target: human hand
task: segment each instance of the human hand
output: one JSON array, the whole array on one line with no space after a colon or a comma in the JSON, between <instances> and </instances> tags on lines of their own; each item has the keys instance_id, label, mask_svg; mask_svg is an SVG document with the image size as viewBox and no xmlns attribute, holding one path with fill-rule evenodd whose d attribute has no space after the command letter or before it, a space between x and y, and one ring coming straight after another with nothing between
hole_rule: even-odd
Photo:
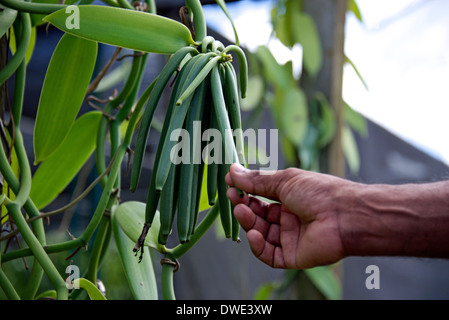
<instances>
[{"instance_id":1,"label":"human hand","mask_svg":"<svg viewBox=\"0 0 449 320\"><path fill-rule=\"evenodd\" d=\"M272 174L261 174L257 171L246 169L234 163L226 177L226 183L230 186L227 195L234 206L234 214L242 227L246 232L250 247L255 256L265 263L275 268L286 268L303 269L321 265L326 265L336 262L344 257L344 252L338 224L337 193L350 182L333 176L292 168L277 171ZM256 197L261 196L276 201L272 203L267 202ZM245 192L244 196L240 197L236 187Z\"/></svg>"}]
</instances>

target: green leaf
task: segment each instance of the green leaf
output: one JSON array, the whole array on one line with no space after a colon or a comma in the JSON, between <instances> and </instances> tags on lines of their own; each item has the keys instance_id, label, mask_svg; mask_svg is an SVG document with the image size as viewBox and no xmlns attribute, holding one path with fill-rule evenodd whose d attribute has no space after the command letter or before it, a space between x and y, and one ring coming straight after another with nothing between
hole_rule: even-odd
<instances>
[{"instance_id":1,"label":"green leaf","mask_svg":"<svg viewBox=\"0 0 449 320\"><path fill-rule=\"evenodd\" d=\"M207 191L207 178L208 166L206 165L205 164L204 169L203 179L202 183L200 201L199 208L199 212L201 212L210 208Z\"/></svg>"},{"instance_id":2,"label":"green leaf","mask_svg":"<svg viewBox=\"0 0 449 320\"><path fill-rule=\"evenodd\" d=\"M100 42L115 46L127 48L138 51L168 54L174 53L182 47L195 44L195 43L188 28L182 24L174 20L154 14L126 9L105 6L91 5L79 6L79 28L73 27L66 23L73 13L66 13L64 9L55 12L47 16L43 20L52 24L65 32L91 40Z\"/></svg>"},{"instance_id":3,"label":"green leaf","mask_svg":"<svg viewBox=\"0 0 449 320\"><path fill-rule=\"evenodd\" d=\"M259 46L256 51L256 55L263 67L262 71L263 75L267 81L277 88L285 90L290 89L293 75L289 76L286 71L288 69L279 64L275 58L270 50L265 46Z\"/></svg>"},{"instance_id":4,"label":"green leaf","mask_svg":"<svg viewBox=\"0 0 449 320\"><path fill-rule=\"evenodd\" d=\"M40 209L47 205L57 197L59 193L63 191L88 159L94 150L96 145L96 136L102 115L101 112L93 111L85 114L75 121L66 138L58 149L38 167L33 177L30 196L36 206Z\"/></svg>"},{"instance_id":5,"label":"green leaf","mask_svg":"<svg viewBox=\"0 0 449 320\"><path fill-rule=\"evenodd\" d=\"M31 58L34 51L36 39L36 27L32 27L31 30L30 36L30 40L26 53L26 63L28 64ZM10 39L9 43L12 54L15 54L16 50L16 41L15 36L14 29L11 29L10 38Z\"/></svg>"},{"instance_id":6,"label":"green leaf","mask_svg":"<svg viewBox=\"0 0 449 320\"><path fill-rule=\"evenodd\" d=\"M282 98L282 105L279 116L282 127L281 128L288 139L296 146L300 145L306 135L308 119L307 100L303 91L299 87L294 87L285 92Z\"/></svg>"},{"instance_id":7,"label":"green leaf","mask_svg":"<svg viewBox=\"0 0 449 320\"><path fill-rule=\"evenodd\" d=\"M150 253L147 249L144 251L142 260L139 264L139 260L135 255L132 250L135 244L125 233L121 228L116 217L116 211L112 211L111 221L114 237L122 263L133 296L138 300L157 300L158 298L157 284L155 276L154 269Z\"/></svg>"},{"instance_id":8,"label":"green leaf","mask_svg":"<svg viewBox=\"0 0 449 320\"><path fill-rule=\"evenodd\" d=\"M319 149L317 144L319 137L319 129L310 123L307 127L306 135L303 142L300 147L298 155L300 159L301 163L301 168L308 170L317 171L319 168Z\"/></svg>"},{"instance_id":9,"label":"green leaf","mask_svg":"<svg viewBox=\"0 0 449 320\"><path fill-rule=\"evenodd\" d=\"M76 288L82 288L86 290L91 300L107 300L103 294L101 292L93 283L88 280L84 278L79 278L74 280L73 281L73 287Z\"/></svg>"},{"instance_id":10,"label":"green leaf","mask_svg":"<svg viewBox=\"0 0 449 320\"><path fill-rule=\"evenodd\" d=\"M115 215L117 222L125 233L135 244L140 236L144 225L145 217L145 203L137 201L128 201L119 205L115 212ZM163 251L163 247L159 244L158 237L160 225L159 212L157 211L152 224L145 239L145 245L156 249L161 252Z\"/></svg>"},{"instance_id":11,"label":"green leaf","mask_svg":"<svg viewBox=\"0 0 449 320\"><path fill-rule=\"evenodd\" d=\"M274 291L277 289L278 285L272 282L268 282L259 286L254 295L254 300L269 300L272 296Z\"/></svg>"},{"instance_id":12,"label":"green leaf","mask_svg":"<svg viewBox=\"0 0 449 320\"><path fill-rule=\"evenodd\" d=\"M37 296L36 295L35 300L39 300L52 299L56 300L57 298L57 294L56 290L48 290L41 293Z\"/></svg>"},{"instance_id":13,"label":"green leaf","mask_svg":"<svg viewBox=\"0 0 449 320\"><path fill-rule=\"evenodd\" d=\"M317 267L309 269L305 269L304 271L309 278L320 291L327 299L336 300L341 299L341 285L339 280L333 272L332 267L328 266L324 266L322 267Z\"/></svg>"},{"instance_id":14,"label":"green leaf","mask_svg":"<svg viewBox=\"0 0 449 320\"><path fill-rule=\"evenodd\" d=\"M366 90L368 90L368 88L367 84L356 67L352 61L345 55L345 63L347 63L352 67L363 84Z\"/></svg>"},{"instance_id":15,"label":"green leaf","mask_svg":"<svg viewBox=\"0 0 449 320\"><path fill-rule=\"evenodd\" d=\"M3 37L10 27L11 27L15 20L17 15L17 11L9 8L6 8L2 5L0 5L0 38Z\"/></svg>"},{"instance_id":16,"label":"green leaf","mask_svg":"<svg viewBox=\"0 0 449 320\"><path fill-rule=\"evenodd\" d=\"M315 98L319 103L321 113L319 129L320 129L320 136L318 142L318 147L323 147L330 143L336 133L337 127L336 117L334 112L327 99L323 93L316 93Z\"/></svg>"},{"instance_id":17,"label":"green leaf","mask_svg":"<svg viewBox=\"0 0 449 320\"><path fill-rule=\"evenodd\" d=\"M229 20L232 26L234 32L235 38L235 43L238 47L239 43L239 39L237 31L232 18L227 8L226 4L224 0L216 0L216 2L220 7L223 11Z\"/></svg>"},{"instance_id":18,"label":"green leaf","mask_svg":"<svg viewBox=\"0 0 449 320\"><path fill-rule=\"evenodd\" d=\"M47 70L42 90L37 113L34 131L34 144L35 162L36 164L48 158L60 145L69 131L79 111L81 106L94 69L97 53L97 43L67 34L63 34L54 52Z\"/></svg>"},{"instance_id":19,"label":"green leaf","mask_svg":"<svg viewBox=\"0 0 449 320\"><path fill-rule=\"evenodd\" d=\"M354 130L363 137L367 137L368 135L368 130L366 118L362 116L359 112L356 111L345 102L344 105L344 119L346 123L347 124Z\"/></svg>"},{"instance_id":20,"label":"green leaf","mask_svg":"<svg viewBox=\"0 0 449 320\"><path fill-rule=\"evenodd\" d=\"M292 19L292 25L293 35L297 43L301 44L303 51L303 61L305 70L314 78L320 70L322 65L322 49L319 34L315 23L312 17L307 14L299 12L295 12L295 16Z\"/></svg>"},{"instance_id":21,"label":"green leaf","mask_svg":"<svg viewBox=\"0 0 449 320\"><path fill-rule=\"evenodd\" d=\"M359 21L363 23L363 18L360 11L358 6L355 0L348 0L348 11L353 12L353 13Z\"/></svg>"},{"instance_id":22,"label":"green leaf","mask_svg":"<svg viewBox=\"0 0 449 320\"><path fill-rule=\"evenodd\" d=\"M294 38L292 34L292 29L290 25L290 14L287 13L289 12L285 12L285 13L276 17L273 24L276 36L281 42L283 44L287 47L292 48L295 42ZM271 13L274 14L274 12Z\"/></svg>"},{"instance_id":23,"label":"green leaf","mask_svg":"<svg viewBox=\"0 0 449 320\"><path fill-rule=\"evenodd\" d=\"M360 165L360 160L359 156L358 147L353 133L347 125L342 128L342 146L344 155L351 173L355 174L359 171Z\"/></svg>"}]
</instances>

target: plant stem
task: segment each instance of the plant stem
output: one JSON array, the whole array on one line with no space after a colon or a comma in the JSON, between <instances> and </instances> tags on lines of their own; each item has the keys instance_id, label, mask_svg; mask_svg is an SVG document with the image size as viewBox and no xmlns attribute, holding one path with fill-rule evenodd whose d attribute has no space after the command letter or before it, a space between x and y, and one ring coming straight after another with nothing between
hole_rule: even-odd
<instances>
[{"instance_id":1,"label":"plant stem","mask_svg":"<svg viewBox=\"0 0 449 320\"><path fill-rule=\"evenodd\" d=\"M206 37L207 33L207 27L204 15L201 4L199 0L186 0L186 5L189 9L193 15L194 24L195 30L195 40L196 42L200 42Z\"/></svg>"},{"instance_id":2,"label":"plant stem","mask_svg":"<svg viewBox=\"0 0 449 320\"><path fill-rule=\"evenodd\" d=\"M174 268L172 265L168 264L162 264L161 273L161 287L162 295L164 300L176 300L174 291L173 282L173 278Z\"/></svg>"},{"instance_id":3,"label":"plant stem","mask_svg":"<svg viewBox=\"0 0 449 320\"><path fill-rule=\"evenodd\" d=\"M134 7L126 0L117 0L117 2L120 6L121 7L126 9L130 9L134 10Z\"/></svg>"},{"instance_id":4,"label":"plant stem","mask_svg":"<svg viewBox=\"0 0 449 320\"><path fill-rule=\"evenodd\" d=\"M96 209L90 221L83 234L80 238L86 243L87 243L92 236L99 223L108 204L110 198L112 194L116 179L120 171L123 158L126 153L128 146L122 144L118 149L116 157L112 166L111 171L106 182L104 189Z\"/></svg>"},{"instance_id":5,"label":"plant stem","mask_svg":"<svg viewBox=\"0 0 449 320\"><path fill-rule=\"evenodd\" d=\"M135 75L134 81L134 85L132 89L118 113L115 117L115 122L121 123L128 117L130 112L131 112L135 102L136 98L139 93L148 56L148 52L144 54L134 58L139 59L140 63L139 68ZM140 52L135 52L134 54L138 55Z\"/></svg>"},{"instance_id":6,"label":"plant stem","mask_svg":"<svg viewBox=\"0 0 449 320\"><path fill-rule=\"evenodd\" d=\"M24 149L23 139L19 127L15 127L15 136L14 147L15 147L21 175L20 188L14 200L15 201L6 201L6 206L9 212L27 245L49 278L58 293L58 299L68 299L68 292L64 281L43 248L40 242L32 232L21 212L20 209L27 201L31 187L31 173L25 148ZM39 270L33 268L37 274L39 273ZM20 114L17 115L20 119Z\"/></svg>"},{"instance_id":7,"label":"plant stem","mask_svg":"<svg viewBox=\"0 0 449 320\"><path fill-rule=\"evenodd\" d=\"M97 280L98 267L99 265L101 254L103 251L103 247L106 241L106 237L108 233L108 228L110 228L110 221L109 217L103 216L100 222L92 249L91 255L89 259L89 263L88 267L87 278L90 281L95 284Z\"/></svg>"},{"instance_id":8,"label":"plant stem","mask_svg":"<svg viewBox=\"0 0 449 320\"><path fill-rule=\"evenodd\" d=\"M119 7L119 5L116 0L102 0L104 3L110 6L115 7Z\"/></svg>"},{"instance_id":9,"label":"plant stem","mask_svg":"<svg viewBox=\"0 0 449 320\"><path fill-rule=\"evenodd\" d=\"M148 10L149 13L157 14L157 10L155 0L146 0L149 9Z\"/></svg>"},{"instance_id":10,"label":"plant stem","mask_svg":"<svg viewBox=\"0 0 449 320\"><path fill-rule=\"evenodd\" d=\"M197 241L201 238L212 225L217 218L219 214L219 205L217 201L207 214L199 224L195 231L192 235L189 242L185 243L186 244L181 244L171 249L167 249L167 254L174 259L178 259L194 246Z\"/></svg>"},{"instance_id":11,"label":"plant stem","mask_svg":"<svg viewBox=\"0 0 449 320\"><path fill-rule=\"evenodd\" d=\"M0 267L0 287L4 292L6 296L9 300L20 300L20 297L2 269Z\"/></svg>"},{"instance_id":12,"label":"plant stem","mask_svg":"<svg viewBox=\"0 0 449 320\"><path fill-rule=\"evenodd\" d=\"M21 31L19 38L19 33L15 38L20 40L17 44L16 52L5 67L0 70L0 84L1 84L8 80L11 76L17 69L20 65L26 56L26 52L30 41L31 31L31 21L28 13L19 12L19 18L14 23L14 28L16 31L20 29ZM25 3L21 1L15 1L13 2ZM3 0L0 0L0 4Z\"/></svg>"},{"instance_id":13,"label":"plant stem","mask_svg":"<svg viewBox=\"0 0 449 320\"><path fill-rule=\"evenodd\" d=\"M15 74L13 109L11 113L13 121L9 132L15 132L10 136L14 136L15 149L21 153L19 160L21 161L20 165L22 169L22 173L28 175L25 179L26 183L19 184L19 182L10 168L9 163L2 147L1 154L2 172L8 171L6 181L15 194L19 194L19 187L24 199L15 199L19 202L21 207L23 204L26 211L30 217L39 217L39 211L29 199L28 196L29 190L24 190L23 185L27 188L31 188L31 175L25 150L20 132L20 121L22 112L25 88L26 76L26 60L24 56ZM41 282L43 274L43 270L39 263L34 259L31 272L25 288L22 294L24 300L32 299L36 294ZM32 223L32 229L41 245L45 245L45 232L42 221L37 221ZM30 25L26 23L21 25L21 31L18 24L14 24L15 33L17 38L28 37L29 29ZM24 21L30 17L27 14ZM18 232L20 230L14 229Z\"/></svg>"},{"instance_id":14,"label":"plant stem","mask_svg":"<svg viewBox=\"0 0 449 320\"><path fill-rule=\"evenodd\" d=\"M119 95L112 99L105 107L103 111L105 115L109 116L113 110L119 106L130 94L134 88L139 76L141 66L142 66L142 55L135 55L133 59L132 67L130 73L126 82L122 90ZM105 157L105 139L108 125L115 121L111 120L106 117L106 116L101 119L99 127L97 136L96 155L96 159L97 173L99 174L105 171L106 164ZM104 188L106 181L106 177L101 180L101 184Z\"/></svg>"},{"instance_id":15,"label":"plant stem","mask_svg":"<svg viewBox=\"0 0 449 320\"><path fill-rule=\"evenodd\" d=\"M20 231L23 238L32 252L34 256L39 262L48 277L55 288L57 292L58 299L62 300L66 300L68 297L68 290L66 286L65 282L43 248L40 243L27 225L26 221L21 212L18 204L14 202L5 203L8 211L14 220L17 227Z\"/></svg>"},{"instance_id":16,"label":"plant stem","mask_svg":"<svg viewBox=\"0 0 449 320\"><path fill-rule=\"evenodd\" d=\"M7 7L17 10L21 12L30 13L49 14L58 10L63 9L67 7L66 5L57 4L39 3L28 2L24 1L10 0L0 0L0 3Z\"/></svg>"},{"instance_id":17,"label":"plant stem","mask_svg":"<svg viewBox=\"0 0 449 320\"><path fill-rule=\"evenodd\" d=\"M136 109L130 120L125 137L114 158L110 172L110 175L108 176L106 185L96 210L88 226L84 232L83 235L73 240L47 246L44 247L45 252L49 254L70 250L82 246L86 245L96 228L100 220L107 205L115 179L121 167L121 162L129 147L135 127L136 126L140 115L140 110ZM4 262L31 255L33 254L30 248L25 248L3 254L1 258L3 262ZM6 180L5 172L7 176L12 175L11 179L16 179L12 171L7 162L4 152L0 152L0 167ZM5 160L9 170L3 171L4 165L1 160Z\"/></svg>"}]
</instances>

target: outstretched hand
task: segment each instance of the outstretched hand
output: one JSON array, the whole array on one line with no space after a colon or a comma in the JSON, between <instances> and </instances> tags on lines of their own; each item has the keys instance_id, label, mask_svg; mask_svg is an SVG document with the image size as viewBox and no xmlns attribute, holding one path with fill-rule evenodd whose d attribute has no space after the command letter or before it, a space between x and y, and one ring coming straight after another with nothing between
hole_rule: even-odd
<instances>
[{"instance_id":1,"label":"outstretched hand","mask_svg":"<svg viewBox=\"0 0 449 320\"><path fill-rule=\"evenodd\" d=\"M253 170L248 170L237 164L233 164L226 178L226 183L230 186L227 195L234 206L234 214L242 227L246 232L250 247L255 256L265 263L275 268L288 268L301 269L334 263L343 258L344 252L338 226L337 193L347 182L341 179L328 175L310 172L294 168L279 171L268 174ZM235 186L246 193L241 198ZM255 196L262 196L275 202L267 201Z\"/></svg>"}]
</instances>

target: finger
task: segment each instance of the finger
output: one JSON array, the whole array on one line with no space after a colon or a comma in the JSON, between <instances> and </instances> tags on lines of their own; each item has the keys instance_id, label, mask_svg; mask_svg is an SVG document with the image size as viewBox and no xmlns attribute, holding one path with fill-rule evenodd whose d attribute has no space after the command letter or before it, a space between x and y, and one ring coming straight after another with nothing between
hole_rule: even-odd
<instances>
[{"instance_id":1,"label":"finger","mask_svg":"<svg viewBox=\"0 0 449 320\"><path fill-rule=\"evenodd\" d=\"M263 234L264 235L266 234L269 228L269 223L259 216L254 213L247 205L243 204L238 204L234 209L234 214L243 229L248 232L249 230L254 229Z\"/></svg>"},{"instance_id":2,"label":"finger","mask_svg":"<svg viewBox=\"0 0 449 320\"><path fill-rule=\"evenodd\" d=\"M269 203L258 198L253 196L249 196L246 194L241 198L238 192L235 188L229 188L227 191L227 196L230 200L233 205L244 204L248 206L254 213L263 218L269 222L279 224L282 205L278 203Z\"/></svg>"},{"instance_id":3,"label":"finger","mask_svg":"<svg viewBox=\"0 0 449 320\"><path fill-rule=\"evenodd\" d=\"M279 201L280 195L285 184L293 175L297 173L295 170L281 170L268 174L264 170L263 174L261 171L247 169L236 163L231 165L230 170L230 177L233 185L246 192L252 194L256 194L271 199Z\"/></svg>"},{"instance_id":4,"label":"finger","mask_svg":"<svg viewBox=\"0 0 449 320\"><path fill-rule=\"evenodd\" d=\"M253 229L247 233L247 238L251 249L254 255L263 262L274 268L285 268L285 263L283 255L282 250L279 246L274 245L266 241L261 233Z\"/></svg>"},{"instance_id":5,"label":"finger","mask_svg":"<svg viewBox=\"0 0 449 320\"><path fill-rule=\"evenodd\" d=\"M247 194L245 192L243 197L241 197L237 189L232 187L227 190L226 194L228 198L234 206L240 203L247 204L249 203L249 198Z\"/></svg>"},{"instance_id":6,"label":"finger","mask_svg":"<svg viewBox=\"0 0 449 320\"><path fill-rule=\"evenodd\" d=\"M234 214L237 219L242 227L245 231L256 230L262 234L265 240L269 242L274 245L280 245L280 228L279 224L271 223L256 213L251 208L244 204L238 204L234 209Z\"/></svg>"},{"instance_id":7,"label":"finger","mask_svg":"<svg viewBox=\"0 0 449 320\"><path fill-rule=\"evenodd\" d=\"M247 205L252 211L270 223L280 224L281 204L277 203L269 203L258 198L253 196L249 196Z\"/></svg>"},{"instance_id":8,"label":"finger","mask_svg":"<svg viewBox=\"0 0 449 320\"><path fill-rule=\"evenodd\" d=\"M228 172L225 177L225 181L227 185L228 184L230 187L234 187L230 173Z\"/></svg>"}]
</instances>

